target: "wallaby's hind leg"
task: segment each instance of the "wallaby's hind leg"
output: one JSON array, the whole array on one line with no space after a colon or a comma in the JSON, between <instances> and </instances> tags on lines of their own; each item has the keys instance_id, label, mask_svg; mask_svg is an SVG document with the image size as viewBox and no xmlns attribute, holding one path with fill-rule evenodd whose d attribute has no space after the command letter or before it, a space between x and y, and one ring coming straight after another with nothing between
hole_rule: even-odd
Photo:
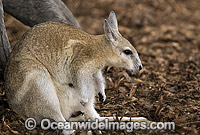
<instances>
[{"instance_id":1,"label":"wallaby's hind leg","mask_svg":"<svg viewBox=\"0 0 200 135\"><path fill-rule=\"evenodd\" d=\"M93 104L91 104L88 106L87 107L86 114L88 119L89 117L91 120L95 120L96 118L100 118L99 114L97 112L95 109Z\"/></svg>"},{"instance_id":2,"label":"wallaby's hind leg","mask_svg":"<svg viewBox=\"0 0 200 135\"><path fill-rule=\"evenodd\" d=\"M35 118L40 121L43 118L50 118L56 120L64 120L64 118L60 110L60 106L58 98L56 93L56 89L54 86L49 74L44 70L46 69L41 69L39 70L33 70L29 73L27 73L26 78L27 81L20 90L19 93L21 92L20 97L21 95L20 103L21 111L22 109L21 114L26 116L27 117L31 117ZM22 90L24 92L24 96L22 92ZM55 116L58 115L60 116Z\"/></svg>"},{"instance_id":3,"label":"wallaby's hind leg","mask_svg":"<svg viewBox=\"0 0 200 135\"><path fill-rule=\"evenodd\" d=\"M55 86L54 86L49 74L45 71L38 71L30 73L33 74L32 77L29 82L28 85L30 89L27 91L22 100L21 105L24 108L26 117L31 117L35 118L38 124L39 124L42 119L45 118L49 118L54 120L57 122L64 122L66 121L61 111L60 106L59 100L56 93L56 89ZM63 130L63 132L65 135L74 133L73 132L73 130Z\"/></svg>"}]
</instances>

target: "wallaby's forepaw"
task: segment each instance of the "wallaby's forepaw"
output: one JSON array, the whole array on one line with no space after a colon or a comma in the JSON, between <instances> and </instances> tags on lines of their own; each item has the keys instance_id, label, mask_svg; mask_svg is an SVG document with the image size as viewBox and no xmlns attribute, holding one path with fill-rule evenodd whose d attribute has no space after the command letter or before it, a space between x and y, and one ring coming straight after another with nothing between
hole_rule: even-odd
<instances>
[{"instance_id":1,"label":"wallaby's forepaw","mask_svg":"<svg viewBox=\"0 0 200 135\"><path fill-rule=\"evenodd\" d=\"M104 102L106 98L106 95L101 93L98 93L99 97L99 101L102 102Z\"/></svg>"}]
</instances>

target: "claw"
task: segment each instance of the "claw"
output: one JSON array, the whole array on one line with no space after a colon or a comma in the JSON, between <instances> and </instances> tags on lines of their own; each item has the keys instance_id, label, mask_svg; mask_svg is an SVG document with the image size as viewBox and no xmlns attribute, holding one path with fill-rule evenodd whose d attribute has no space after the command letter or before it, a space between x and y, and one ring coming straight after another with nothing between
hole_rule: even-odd
<instances>
[{"instance_id":1,"label":"claw","mask_svg":"<svg viewBox=\"0 0 200 135\"><path fill-rule=\"evenodd\" d=\"M106 97L101 94L103 93L98 93L99 97L99 101L102 102L104 102Z\"/></svg>"}]
</instances>

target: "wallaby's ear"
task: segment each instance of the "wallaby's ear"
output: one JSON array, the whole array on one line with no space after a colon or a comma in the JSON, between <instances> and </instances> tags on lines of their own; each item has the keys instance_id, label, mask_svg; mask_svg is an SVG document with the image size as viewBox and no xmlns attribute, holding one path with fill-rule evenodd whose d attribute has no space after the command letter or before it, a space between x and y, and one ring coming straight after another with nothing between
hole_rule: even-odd
<instances>
[{"instance_id":1,"label":"wallaby's ear","mask_svg":"<svg viewBox=\"0 0 200 135\"><path fill-rule=\"evenodd\" d=\"M109 17L108 18L108 22L110 26L114 29L118 31L118 24L116 16L114 11L111 11Z\"/></svg>"},{"instance_id":2,"label":"wallaby's ear","mask_svg":"<svg viewBox=\"0 0 200 135\"><path fill-rule=\"evenodd\" d=\"M104 21L104 32L108 41L117 41L117 34L115 30L111 27L106 19Z\"/></svg>"}]
</instances>

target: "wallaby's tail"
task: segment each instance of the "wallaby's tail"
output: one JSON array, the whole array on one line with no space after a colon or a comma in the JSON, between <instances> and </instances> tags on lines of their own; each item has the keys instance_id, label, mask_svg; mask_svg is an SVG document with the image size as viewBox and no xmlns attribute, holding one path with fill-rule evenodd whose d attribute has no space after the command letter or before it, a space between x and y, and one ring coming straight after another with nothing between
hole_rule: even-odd
<instances>
[{"instance_id":1,"label":"wallaby's tail","mask_svg":"<svg viewBox=\"0 0 200 135\"><path fill-rule=\"evenodd\" d=\"M0 0L0 64L3 69L5 68L6 63L9 58L11 50L10 48L10 44L8 40L7 34L6 33L6 29L4 23L4 14L2 0Z\"/></svg>"}]
</instances>

